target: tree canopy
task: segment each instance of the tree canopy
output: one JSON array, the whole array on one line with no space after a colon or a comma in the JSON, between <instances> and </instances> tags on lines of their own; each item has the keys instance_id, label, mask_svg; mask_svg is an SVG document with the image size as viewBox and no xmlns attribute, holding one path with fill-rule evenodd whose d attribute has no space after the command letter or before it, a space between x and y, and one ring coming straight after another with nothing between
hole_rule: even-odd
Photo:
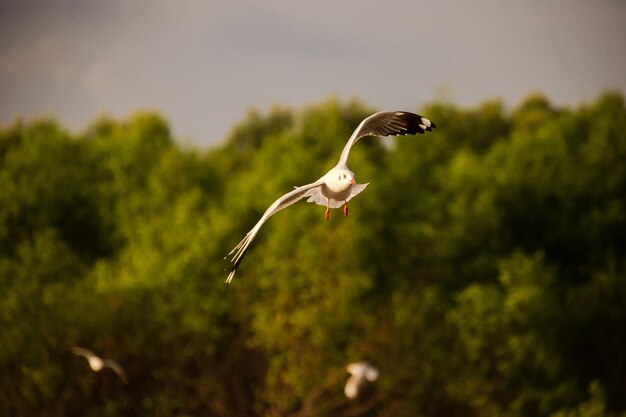
<instances>
[{"instance_id":1,"label":"tree canopy","mask_svg":"<svg viewBox=\"0 0 626 417\"><path fill-rule=\"evenodd\" d=\"M373 110L356 101L343 103L334 98L304 109L275 108L265 114L252 110L235 126L223 144L205 151L179 146L161 114L140 112L123 120L101 117L81 133L71 133L51 119L12 123L0 132L0 414L20 416L355 416L540 416L563 417L626 416L626 108L622 94L610 91L576 108L558 107L537 93L511 110L495 99L466 110L447 102L433 102L418 111L438 124L437 130L425 136L361 140L348 160L360 183L372 182L352 203L347 219L336 210L327 224L321 207L301 202L278 214L265 224L230 288L224 288L226 255L275 199L296 186L314 181L335 164L350 132ZM381 371L369 395L356 401L345 398L346 364L366 359ZM79 345L119 362L128 374L128 385L106 369L96 373L70 350Z\"/></svg>"}]
</instances>

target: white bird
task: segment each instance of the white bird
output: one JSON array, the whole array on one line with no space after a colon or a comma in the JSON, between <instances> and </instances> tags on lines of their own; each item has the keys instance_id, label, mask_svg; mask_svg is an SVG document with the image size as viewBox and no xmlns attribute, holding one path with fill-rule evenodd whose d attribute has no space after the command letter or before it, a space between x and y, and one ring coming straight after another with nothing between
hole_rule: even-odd
<instances>
[{"instance_id":1,"label":"white bird","mask_svg":"<svg viewBox=\"0 0 626 417\"><path fill-rule=\"evenodd\" d=\"M337 165L330 170L318 180L312 183L298 187L279 198L266 210L259 221L246 235L236 247L231 250L227 257L233 255L231 261L233 265L224 284L229 285L248 248L262 226L272 215L302 199L308 197L307 202L312 202L326 207L325 218L329 221L329 209L343 207L344 217L348 214L348 201L365 189L368 184L356 184L355 175L347 166L347 159L352 146L361 138L367 136L392 136L422 134L436 127L435 123L426 118L414 113L399 111L393 112L378 112L364 119L355 130L344 147Z\"/></svg>"},{"instance_id":2,"label":"white bird","mask_svg":"<svg viewBox=\"0 0 626 417\"><path fill-rule=\"evenodd\" d=\"M350 399L354 399L358 397L360 392L365 385L367 381L372 382L376 381L379 375L379 370L366 362L356 362L348 365L346 369L351 376L349 377L344 390L346 396Z\"/></svg>"},{"instance_id":3,"label":"white bird","mask_svg":"<svg viewBox=\"0 0 626 417\"><path fill-rule=\"evenodd\" d=\"M82 347L74 346L71 350L75 355L84 357L88 360L89 365L93 371L98 372L105 368L109 368L115 372L125 384L128 382L127 379L126 374L123 369L119 363L113 360L109 359L104 359L99 357L92 352Z\"/></svg>"}]
</instances>

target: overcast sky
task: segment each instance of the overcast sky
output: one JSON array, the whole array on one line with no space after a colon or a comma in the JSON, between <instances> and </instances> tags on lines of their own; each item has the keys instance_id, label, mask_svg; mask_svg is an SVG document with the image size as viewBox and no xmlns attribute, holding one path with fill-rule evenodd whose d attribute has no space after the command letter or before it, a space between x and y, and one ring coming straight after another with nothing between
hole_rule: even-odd
<instances>
[{"instance_id":1,"label":"overcast sky","mask_svg":"<svg viewBox=\"0 0 626 417\"><path fill-rule=\"evenodd\" d=\"M157 109L169 122L179 141L205 147L222 142L231 127L252 106L266 112L274 103L301 107L334 95L343 100L357 98L377 110L414 110L438 97L469 107L489 98L500 97L513 107L532 91L541 91L557 104L575 105L595 99L601 91L610 88L626 92L626 0L533 0L527 1L485 0L463 1L411 0L221 1L199 0L1 0L0 5L0 125L5 126L18 116L28 120L45 115L57 117L64 126L78 132L103 113L122 118L139 109Z\"/></svg>"}]
</instances>

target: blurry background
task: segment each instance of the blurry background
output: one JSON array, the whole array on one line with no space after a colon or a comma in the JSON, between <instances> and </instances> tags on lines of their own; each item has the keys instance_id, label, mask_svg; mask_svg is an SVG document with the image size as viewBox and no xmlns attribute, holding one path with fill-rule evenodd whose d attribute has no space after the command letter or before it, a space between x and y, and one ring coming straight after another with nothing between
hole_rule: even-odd
<instances>
[{"instance_id":1,"label":"blurry background","mask_svg":"<svg viewBox=\"0 0 626 417\"><path fill-rule=\"evenodd\" d=\"M234 2L186 0L182 2L134 0L83 1L79 0L0 2L0 122L9 122L18 115L29 119L43 114L53 115L72 130L83 129L94 116L104 112L118 117L140 108L154 108L166 115L176 136L184 142L204 146L218 143L249 106L265 110L275 103L299 106L333 95L345 98L357 97L379 109L411 109L435 98L446 97L463 106L475 105L486 98L500 97L509 105L517 105L530 91L541 91L558 104L577 104L594 98L599 91L608 88L626 89L626 55L623 47L626 36L626 5L620 0L583 1L571 0L518 2L502 0L459 2L397 0L382 2L373 0L336 2L327 0L313 2L251 1Z\"/></svg>"},{"instance_id":2,"label":"blurry background","mask_svg":"<svg viewBox=\"0 0 626 417\"><path fill-rule=\"evenodd\" d=\"M519 3L481 1L455 7L437 2L322 2L294 5L269 2L41 2L1 2L0 12L0 415L17 416L625 416L626 404L626 208L625 3L619 1ZM222 286L230 263L222 259L275 199L297 185L312 182L335 164L346 139L364 117L383 108L419 111L439 126L425 136L361 140L351 153L349 165L369 188L352 201L348 219L335 210L327 224L322 207L301 202L279 213L264 226L228 290ZM355 400L345 398L346 364L364 359L379 369L379 378ZM79 345L122 365L128 384L108 368L94 373L84 358L71 353Z\"/></svg>"}]
</instances>

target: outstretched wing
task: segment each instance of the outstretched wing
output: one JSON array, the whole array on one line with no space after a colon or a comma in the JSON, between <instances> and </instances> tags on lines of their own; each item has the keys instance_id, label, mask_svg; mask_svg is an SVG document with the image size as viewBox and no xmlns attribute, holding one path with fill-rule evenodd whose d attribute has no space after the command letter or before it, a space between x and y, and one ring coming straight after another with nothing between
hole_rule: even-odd
<instances>
[{"instance_id":1,"label":"outstretched wing","mask_svg":"<svg viewBox=\"0 0 626 417\"><path fill-rule=\"evenodd\" d=\"M233 255L231 261L233 265L225 282L226 285L229 285L233 278L237 268L241 262L249 246L254 239L259 230L268 218L277 212L293 204L303 198L309 190L321 186L324 182L320 180L310 184L298 187L276 200L265 212L255 226L251 229L237 246L231 250L227 256Z\"/></svg>"},{"instance_id":2,"label":"outstretched wing","mask_svg":"<svg viewBox=\"0 0 626 417\"><path fill-rule=\"evenodd\" d=\"M346 164L351 147L361 138L365 136L390 136L422 134L436 127L435 123L426 118L414 113L399 111L393 112L379 112L372 115L363 120L355 130L342 151L339 164Z\"/></svg>"},{"instance_id":3,"label":"outstretched wing","mask_svg":"<svg viewBox=\"0 0 626 417\"><path fill-rule=\"evenodd\" d=\"M71 349L74 354L80 356L87 358L96 356L94 353L84 348L77 346L75 346L71 348Z\"/></svg>"},{"instance_id":4,"label":"outstretched wing","mask_svg":"<svg viewBox=\"0 0 626 417\"><path fill-rule=\"evenodd\" d=\"M120 378L124 383L128 383L128 380L125 372L121 365L117 362L113 360L109 359L105 359L103 362L103 367L107 367L113 370Z\"/></svg>"}]
</instances>

